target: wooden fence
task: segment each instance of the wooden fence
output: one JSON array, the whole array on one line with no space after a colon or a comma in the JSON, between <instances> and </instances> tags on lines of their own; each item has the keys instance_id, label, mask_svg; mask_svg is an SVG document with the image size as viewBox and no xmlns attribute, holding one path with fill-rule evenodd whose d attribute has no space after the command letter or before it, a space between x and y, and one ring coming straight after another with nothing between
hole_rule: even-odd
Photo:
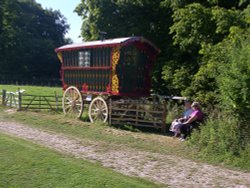
<instances>
[{"instance_id":1,"label":"wooden fence","mask_svg":"<svg viewBox=\"0 0 250 188\"><path fill-rule=\"evenodd\" d=\"M152 128L161 129L164 133L166 130L166 117L167 113L166 100L154 100L154 98L148 99L122 99L118 100L110 98L109 101L109 125L130 125L138 127L148 127ZM31 95L25 94L20 91L16 92L8 92L5 90L0 91L0 101L2 105L6 106L20 110L44 110L61 111L62 107L62 96L58 96L57 94L44 96L40 95Z\"/></svg>"},{"instance_id":2,"label":"wooden fence","mask_svg":"<svg viewBox=\"0 0 250 188\"><path fill-rule=\"evenodd\" d=\"M7 92L6 90L2 90L0 93L0 101L2 105L7 106L12 108L16 108L19 110L26 110L30 109L35 110L48 110L57 111L61 110L62 102L61 103L62 96L58 96L56 91L54 95L46 95L48 96L40 95L32 95L24 94L24 93L20 91L16 92Z\"/></svg>"},{"instance_id":3,"label":"wooden fence","mask_svg":"<svg viewBox=\"0 0 250 188\"><path fill-rule=\"evenodd\" d=\"M163 100L163 102L158 102L146 100L125 100L121 99L123 100L110 100L109 105L110 105L109 118L109 124L124 125L129 125L141 127L150 127L160 129L164 132L166 131L166 116L167 112L166 108L166 104Z\"/></svg>"}]
</instances>

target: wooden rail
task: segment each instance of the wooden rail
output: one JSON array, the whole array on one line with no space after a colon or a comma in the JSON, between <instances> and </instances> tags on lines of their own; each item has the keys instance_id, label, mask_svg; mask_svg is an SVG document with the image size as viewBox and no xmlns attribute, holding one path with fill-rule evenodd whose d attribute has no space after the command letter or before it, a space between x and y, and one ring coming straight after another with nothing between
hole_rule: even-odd
<instances>
[{"instance_id":1,"label":"wooden rail","mask_svg":"<svg viewBox=\"0 0 250 188\"><path fill-rule=\"evenodd\" d=\"M45 96L39 95L31 95L25 94L19 91L17 92L7 92L6 90L2 90L2 92L0 92L0 101L2 105L7 106L12 108L16 108L19 110L26 110L30 109L35 110L50 110L58 112L60 109L61 111L62 96L58 96L56 91L54 95L49 95Z\"/></svg>"},{"instance_id":2,"label":"wooden rail","mask_svg":"<svg viewBox=\"0 0 250 188\"><path fill-rule=\"evenodd\" d=\"M166 131L166 103L164 102L160 102L162 103L152 101L130 100L119 100L117 101L110 99L109 104L109 122L110 124L121 125L130 125L140 127L150 127L160 129L164 132Z\"/></svg>"}]
</instances>

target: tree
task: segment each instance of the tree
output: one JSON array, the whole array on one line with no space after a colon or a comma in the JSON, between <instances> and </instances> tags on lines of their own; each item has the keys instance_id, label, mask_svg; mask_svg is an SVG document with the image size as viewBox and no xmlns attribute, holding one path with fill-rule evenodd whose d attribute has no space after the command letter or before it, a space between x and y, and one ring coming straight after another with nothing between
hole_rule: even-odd
<instances>
[{"instance_id":1,"label":"tree","mask_svg":"<svg viewBox=\"0 0 250 188\"><path fill-rule=\"evenodd\" d=\"M173 35L173 42L183 51L194 57L192 61L188 60L190 70L190 82L185 89L179 90L182 95L189 96L207 104L213 104L219 102L218 93L218 87L216 79L220 73L217 69L227 63L227 56L224 54L228 53L226 46L228 44L222 41L227 40L232 27L246 28L247 24L243 14L244 7L246 7L246 3L240 4L240 1L232 1L228 4L222 1L204 1L200 3L193 3L184 5L182 4L177 6L175 3L173 18L174 23L171 27L171 32ZM177 84L172 81L172 85Z\"/></svg>"},{"instance_id":2,"label":"tree","mask_svg":"<svg viewBox=\"0 0 250 188\"><path fill-rule=\"evenodd\" d=\"M0 71L1 77L7 79L8 77L14 79L24 78L28 79L33 78L52 78L59 77L59 63L54 52L54 48L64 44L64 36L69 27L66 22L66 20L59 11L48 10L43 8L33 0L2 0L0 18L2 27L0 32L1 46L0 51L1 57L0 61L1 69Z\"/></svg>"},{"instance_id":3,"label":"tree","mask_svg":"<svg viewBox=\"0 0 250 188\"><path fill-rule=\"evenodd\" d=\"M168 34L169 28L172 24L172 17L171 19L172 12L171 8L162 5L163 0L150 1L148 0L127 0L129 1L119 0L114 1L106 0L82 0L75 10L83 19L82 30L82 36L86 41L99 39L99 31L107 31L107 38L123 37L128 36L143 36L157 45L162 51L158 59L154 72L154 88L165 90L164 83L162 80L162 68L165 64L165 60L170 58L170 54L175 51L171 49L174 47L171 45L172 37Z\"/></svg>"},{"instance_id":4,"label":"tree","mask_svg":"<svg viewBox=\"0 0 250 188\"><path fill-rule=\"evenodd\" d=\"M108 38L136 35L142 35L155 43L160 48L162 52L157 61L154 72L153 77L154 92L158 92L165 95L181 95L188 96L203 101L207 104L212 103L218 103L219 99L219 89L216 79L220 73L218 67L227 63L227 55L229 49L224 45L230 45L225 41L229 40L230 30L233 27L246 28L248 24L243 14L250 2L246 0L233 0L229 2L224 0L167 0L163 1L159 0L155 1L142 0L130 1L117 0L113 1L107 0L102 1L100 0L82 0L75 11L83 18L82 35L85 40L94 40L99 38L99 31L108 31Z\"/></svg>"}]
</instances>

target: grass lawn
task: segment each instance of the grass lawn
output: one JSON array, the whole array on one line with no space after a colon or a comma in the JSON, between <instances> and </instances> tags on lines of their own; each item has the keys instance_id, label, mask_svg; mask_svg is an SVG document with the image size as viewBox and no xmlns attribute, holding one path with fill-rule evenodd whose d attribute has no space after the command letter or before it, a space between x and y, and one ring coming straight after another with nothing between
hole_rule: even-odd
<instances>
[{"instance_id":1,"label":"grass lawn","mask_svg":"<svg viewBox=\"0 0 250 188\"><path fill-rule=\"evenodd\" d=\"M24 86L8 85L0 85L0 91L2 91L4 89L8 91L14 92L18 91L18 89L22 90L23 89L25 90L25 94L40 95L54 95L56 90L58 95L62 96L63 92L63 91L61 87L47 87L31 86Z\"/></svg>"},{"instance_id":2,"label":"grass lawn","mask_svg":"<svg viewBox=\"0 0 250 188\"><path fill-rule=\"evenodd\" d=\"M172 139L171 137L165 136L158 134L152 133L155 131L147 132L146 131L140 132L135 132L123 130L118 127L111 126L111 127L106 124L92 124L78 120L66 118L62 113L46 112L22 112L11 113L5 112L7 108L0 107L0 120L13 121L20 122L31 127L38 128L47 131L52 131L58 133L62 133L71 137L92 141L96 141L102 143L102 147L104 150L109 149L113 149L116 147L121 147L123 146L137 149L145 151L154 152L164 154L169 154L179 156L185 158L203 162L208 162L212 164L221 165L220 163L216 161L213 157L208 156L204 158L200 152L178 140ZM40 92L46 93L53 92L57 89L63 91L59 88L35 87L27 86L27 93L34 94L39 93L39 89L44 90ZM2 86L4 88L17 88L17 86L4 86L0 85L0 90ZM249 168L242 166L241 169L249 170ZM87 119L86 112L83 116L83 119ZM233 165L229 165L229 167L233 167Z\"/></svg>"},{"instance_id":3,"label":"grass lawn","mask_svg":"<svg viewBox=\"0 0 250 188\"><path fill-rule=\"evenodd\" d=\"M177 141L173 141L170 137L163 136L156 134L152 134L152 132L146 133L136 133L129 131L120 130L114 127L110 127L106 124L102 125L101 124L97 125L92 124L78 120L70 119L64 116L63 114L50 112L51 113L41 112L38 113L34 112L19 112L12 114L4 113L5 109L0 107L0 119L13 120L21 122L27 125L45 130L57 132L66 134L70 136L96 141L100 141L104 143L102 147L114 147L110 144L120 145L120 144L134 148L149 151L166 154L172 153L184 155L185 151L189 151L184 145ZM52 94L56 89L56 91L60 90L62 92L61 88L38 87L30 86L22 86L0 85L0 90L3 89L14 91L19 87L26 90L26 93L33 94L38 94L42 93L46 94ZM83 115L83 119L87 119L85 112ZM190 154L192 152L186 152Z\"/></svg>"},{"instance_id":4,"label":"grass lawn","mask_svg":"<svg viewBox=\"0 0 250 188\"><path fill-rule=\"evenodd\" d=\"M0 187L61 187L95 187L93 188L102 187L122 187L126 188L131 187L160 187L160 186L142 179L124 176L109 169L104 168L97 164L90 163L86 161L72 158L69 156L62 155L50 150L28 142L1 134L0 135Z\"/></svg>"},{"instance_id":5,"label":"grass lawn","mask_svg":"<svg viewBox=\"0 0 250 188\"><path fill-rule=\"evenodd\" d=\"M189 158L197 154L197 153L189 148L184 144L178 140L175 140L170 137L152 133L148 132L133 132L124 130L111 126L111 127L106 124L93 124L74 119L70 119L66 117L62 114L41 112L19 112L13 113L4 112L8 109L0 107L0 120L5 121L15 121L20 122L26 125L34 128L38 128L42 130L55 132L58 133L62 133L71 137L91 141L95 141L100 143L103 150L115 149L116 147L119 149L124 146L125 147L134 148L140 150L165 154L177 155L182 157Z\"/></svg>"}]
</instances>

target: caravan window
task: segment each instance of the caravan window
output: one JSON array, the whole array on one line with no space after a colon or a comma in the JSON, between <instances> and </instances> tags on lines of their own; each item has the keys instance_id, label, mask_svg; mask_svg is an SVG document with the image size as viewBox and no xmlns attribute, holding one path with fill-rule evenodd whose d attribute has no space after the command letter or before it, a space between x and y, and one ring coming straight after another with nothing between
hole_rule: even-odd
<instances>
[{"instance_id":1,"label":"caravan window","mask_svg":"<svg viewBox=\"0 0 250 188\"><path fill-rule=\"evenodd\" d=\"M79 66L82 67L90 67L91 58L91 54L90 50L87 50L83 51L79 51L78 54L78 58Z\"/></svg>"}]
</instances>

